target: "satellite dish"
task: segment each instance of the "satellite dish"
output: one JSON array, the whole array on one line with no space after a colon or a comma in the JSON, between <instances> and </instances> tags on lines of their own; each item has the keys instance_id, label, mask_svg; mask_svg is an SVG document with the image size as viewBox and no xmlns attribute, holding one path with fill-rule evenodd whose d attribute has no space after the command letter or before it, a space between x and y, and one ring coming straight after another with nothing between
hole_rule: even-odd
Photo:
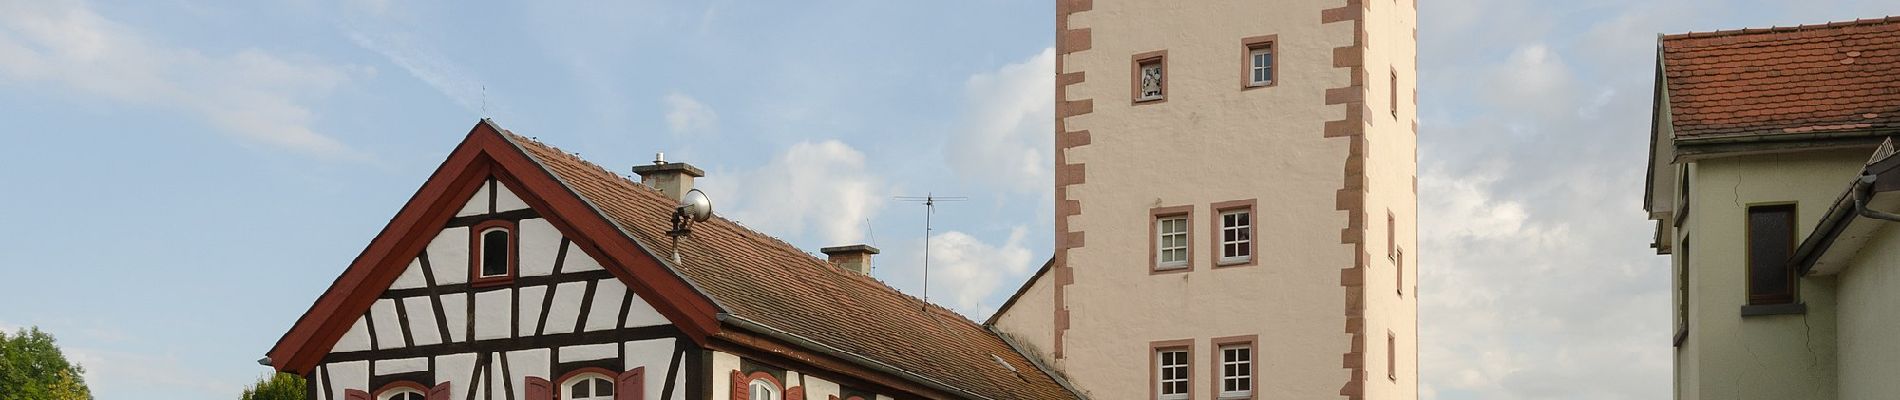
<instances>
[{"instance_id":1,"label":"satellite dish","mask_svg":"<svg viewBox=\"0 0 1900 400\"><path fill-rule=\"evenodd\" d=\"M713 214L712 204L709 198L701 191L697 189L693 189L688 191L681 199L678 209L680 213L695 222L700 222L709 219Z\"/></svg>"}]
</instances>

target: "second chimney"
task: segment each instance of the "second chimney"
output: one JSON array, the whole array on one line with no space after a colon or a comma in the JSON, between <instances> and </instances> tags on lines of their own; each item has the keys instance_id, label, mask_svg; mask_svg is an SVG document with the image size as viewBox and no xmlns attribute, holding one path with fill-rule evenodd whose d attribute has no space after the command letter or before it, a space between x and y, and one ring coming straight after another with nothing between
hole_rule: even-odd
<instances>
[{"instance_id":1,"label":"second chimney","mask_svg":"<svg viewBox=\"0 0 1900 400\"><path fill-rule=\"evenodd\" d=\"M693 178L705 176L705 172L687 163L670 163L664 160L664 153L657 153L654 164L637 166L632 167L632 171L641 176L642 184L655 188L677 202L688 191L693 190Z\"/></svg>"},{"instance_id":2,"label":"second chimney","mask_svg":"<svg viewBox=\"0 0 1900 400\"><path fill-rule=\"evenodd\" d=\"M819 250L827 255L830 262L842 269L867 276L871 276L871 255L880 253L879 249L868 245L858 244L844 246L826 247Z\"/></svg>"}]
</instances>

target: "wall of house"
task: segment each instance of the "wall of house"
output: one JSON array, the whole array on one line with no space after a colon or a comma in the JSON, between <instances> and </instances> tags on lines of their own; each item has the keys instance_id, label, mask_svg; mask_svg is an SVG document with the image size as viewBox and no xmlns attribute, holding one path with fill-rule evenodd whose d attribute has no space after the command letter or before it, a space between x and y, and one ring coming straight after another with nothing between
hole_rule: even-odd
<instances>
[{"instance_id":1,"label":"wall of house","mask_svg":"<svg viewBox=\"0 0 1900 400\"><path fill-rule=\"evenodd\" d=\"M1195 398L1211 398L1215 392L1213 338L1256 335L1256 397L1333 398L1344 390L1370 398L1416 398L1415 289L1399 297L1394 267L1385 255L1387 212L1399 221L1398 241L1415 260L1414 4L1412 0L1208 1L1187 8L1168 1L1059 2L1057 175L1058 263L1052 272L1049 311L1021 304L999 320L998 328L1042 348L1047 334L1046 356L1077 386L1099 400L1147 397L1153 381L1149 348L1153 342L1186 340L1193 344L1190 382ZM1188 272L1151 273L1152 209L1183 206L1191 208L1191 268ZM1215 267L1216 202L1254 201L1255 259L1252 265ZM1133 104L1134 55L1165 50L1167 89L1165 101ZM1245 38L1276 35L1275 85L1243 90ZM1399 337L1399 380L1386 378L1386 333ZM1391 115L1389 76L1396 70L1400 76L1399 116ZM1407 283L1415 282L1416 266L1406 265ZM1046 317L1050 325L1026 320Z\"/></svg>"},{"instance_id":2,"label":"wall of house","mask_svg":"<svg viewBox=\"0 0 1900 400\"><path fill-rule=\"evenodd\" d=\"M1031 281L1024 283L1028 286L1006 310L999 310L993 321L994 328L1025 349L1028 357L1035 357L1046 364L1052 361L1054 320L1049 316L1054 315L1051 275L1046 273L1034 276Z\"/></svg>"},{"instance_id":3,"label":"wall of house","mask_svg":"<svg viewBox=\"0 0 1900 400\"><path fill-rule=\"evenodd\" d=\"M1836 278L1838 285L1838 373L1839 399L1866 399L1887 397L1900 392L1900 380L1893 379L1900 371L1900 343L1894 340L1894 332L1900 332L1900 313L1894 312L1900 301L1900 259L1900 230L1892 226L1897 223L1862 218L1858 223L1883 224L1877 235L1862 246L1861 251Z\"/></svg>"},{"instance_id":4,"label":"wall of house","mask_svg":"<svg viewBox=\"0 0 1900 400\"><path fill-rule=\"evenodd\" d=\"M745 358L741 355L718 351L710 351L711 374L711 400L749 400L748 393L734 393L741 388L747 388L754 379L763 379L773 384L780 392L780 398L793 399L797 397L786 397L787 394L803 393L803 399L814 400L893 400L890 396L840 383L834 378L828 378L821 374L814 375L811 371L801 371L788 369Z\"/></svg>"},{"instance_id":5,"label":"wall of house","mask_svg":"<svg viewBox=\"0 0 1900 400\"><path fill-rule=\"evenodd\" d=\"M1800 279L1798 299L1808 307L1805 314L1742 317L1740 311L1747 300L1746 213L1748 205L1796 202L1797 241L1807 235L1846 185L1855 178L1871 148L1846 149L1705 159L1695 163L1688 218L1681 233L1690 236L1691 324L1681 355L1691 356L1682 385L1694 386L1684 392L1701 399L1836 398L1836 291L1834 278L1812 277Z\"/></svg>"},{"instance_id":6,"label":"wall of house","mask_svg":"<svg viewBox=\"0 0 1900 400\"><path fill-rule=\"evenodd\" d=\"M570 372L593 367L612 375L643 368L646 399L686 399L687 358L698 350L638 294L631 291L577 245L564 239L549 221L526 211L529 207L501 183L492 181L472 195L453 221L434 238L372 307L348 330L309 377L311 400L342 400L351 389L374 393L393 384L413 384L427 389L448 383L452 399L527 399L527 379L533 377L555 381ZM518 246L517 276L513 283L486 287L470 286L471 223L494 219L515 220Z\"/></svg>"}]
</instances>

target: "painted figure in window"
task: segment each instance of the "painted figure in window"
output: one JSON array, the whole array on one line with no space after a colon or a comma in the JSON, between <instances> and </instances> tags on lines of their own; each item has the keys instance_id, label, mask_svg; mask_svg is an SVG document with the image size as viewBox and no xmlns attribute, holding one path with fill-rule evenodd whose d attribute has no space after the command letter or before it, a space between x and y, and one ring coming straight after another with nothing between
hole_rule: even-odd
<instances>
[{"instance_id":1,"label":"painted figure in window","mask_svg":"<svg viewBox=\"0 0 1900 400\"><path fill-rule=\"evenodd\" d=\"M1160 62L1143 63L1140 68L1141 77L1140 92L1139 98L1143 100L1149 100L1162 98L1163 76L1162 66Z\"/></svg>"}]
</instances>

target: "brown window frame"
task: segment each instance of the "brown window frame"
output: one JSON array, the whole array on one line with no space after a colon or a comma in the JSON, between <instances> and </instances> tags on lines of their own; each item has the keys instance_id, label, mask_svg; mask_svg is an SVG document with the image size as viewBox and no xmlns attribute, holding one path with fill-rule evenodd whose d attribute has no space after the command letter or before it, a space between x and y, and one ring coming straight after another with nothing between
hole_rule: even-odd
<instances>
[{"instance_id":1,"label":"brown window frame","mask_svg":"<svg viewBox=\"0 0 1900 400\"><path fill-rule=\"evenodd\" d=\"M1280 58L1280 49L1278 45L1277 34L1261 35L1241 39L1241 87L1243 91L1277 86L1280 81L1278 62ZM1269 57L1268 71L1270 76L1266 84L1256 84L1252 79L1252 52L1263 48L1268 51Z\"/></svg>"},{"instance_id":2,"label":"brown window frame","mask_svg":"<svg viewBox=\"0 0 1900 400\"><path fill-rule=\"evenodd\" d=\"M1135 105L1156 104L1166 102L1170 95L1169 84L1171 80L1168 76L1170 69L1167 65L1167 50L1158 50L1131 55L1131 104ZM1158 98L1150 99L1141 99L1141 80L1142 66L1149 63L1157 63L1162 71L1161 94Z\"/></svg>"},{"instance_id":3,"label":"brown window frame","mask_svg":"<svg viewBox=\"0 0 1900 400\"><path fill-rule=\"evenodd\" d=\"M1780 305L1797 303L1799 282L1795 269L1789 267L1786 259L1778 260L1757 260L1756 238L1757 230L1755 220L1756 214L1780 213L1785 214L1787 230L1786 235L1787 243L1783 253L1792 255L1796 241L1798 216L1795 203L1750 204L1746 210L1747 219L1745 223L1745 257L1747 261L1746 288L1748 305ZM1765 266L1779 265L1785 275L1785 285L1780 292L1758 293L1754 284L1759 269L1764 266L1757 263L1771 263Z\"/></svg>"},{"instance_id":4,"label":"brown window frame","mask_svg":"<svg viewBox=\"0 0 1900 400\"><path fill-rule=\"evenodd\" d=\"M1257 199L1246 199L1213 203L1209 206L1211 211L1210 235L1209 239L1213 264L1213 268L1221 268L1250 266L1257 265L1261 257L1258 250L1260 241L1258 234L1261 221L1257 208ZM1247 244L1248 256L1245 261L1229 262L1223 262L1223 239L1222 232L1223 228L1222 213L1243 209L1248 213L1249 223L1247 228L1249 240Z\"/></svg>"},{"instance_id":5,"label":"brown window frame","mask_svg":"<svg viewBox=\"0 0 1900 400\"><path fill-rule=\"evenodd\" d=\"M1148 223L1150 233L1149 270L1150 275L1178 273L1184 273L1194 269L1193 234L1193 206L1189 205L1165 207L1151 208ZM1185 250L1187 254L1184 266L1163 268L1160 263L1160 239L1159 222L1164 218L1174 218L1177 217L1184 218L1186 222L1185 232L1187 244Z\"/></svg>"},{"instance_id":6,"label":"brown window frame","mask_svg":"<svg viewBox=\"0 0 1900 400\"><path fill-rule=\"evenodd\" d=\"M1399 118L1400 111L1399 108L1399 77L1395 66L1391 68L1390 88L1390 107L1392 116L1395 120Z\"/></svg>"},{"instance_id":7,"label":"brown window frame","mask_svg":"<svg viewBox=\"0 0 1900 400\"><path fill-rule=\"evenodd\" d=\"M502 219L494 219L480 222L470 227L469 274L469 284L473 287L489 287L509 284L513 282L518 272L519 246L519 230L517 225L514 221ZM507 271L504 275L492 276L482 276L482 262L486 258L484 253L483 233L496 228L504 229L507 233L508 243Z\"/></svg>"},{"instance_id":8,"label":"brown window frame","mask_svg":"<svg viewBox=\"0 0 1900 400\"><path fill-rule=\"evenodd\" d=\"M1396 252L1398 248L1396 233L1397 228L1395 215L1392 211L1388 210L1387 229L1387 254L1388 260L1397 261Z\"/></svg>"},{"instance_id":9,"label":"brown window frame","mask_svg":"<svg viewBox=\"0 0 1900 400\"><path fill-rule=\"evenodd\" d=\"M1212 397L1219 400L1225 400L1244 399L1251 400L1259 398L1259 383L1262 375L1259 369L1260 350L1258 344L1258 335L1240 335L1214 338L1210 340L1211 355L1210 362L1210 369ZM1225 375L1223 347L1232 345L1245 345L1249 350L1249 385L1247 397L1221 397Z\"/></svg>"},{"instance_id":10,"label":"brown window frame","mask_svg":"<svg viewBox=\"0 0 1900 400\"><path fill-rule=\"evenodd\" d=\"M1150 358L1148 379L1150 390L1148 399L1152 400L1159 399L1160 393L1160 386L1162 382L1160 374L1160 351L1182 351L1186 359L1184 363L1187 375L1183 378L1188 386L1185 400L1193 400L1195 391L1192 386L1194 375L1194 343L1192 338L1176 340L1158 341L1150 342L1149 351Z\"/></svg>"},{"instance_id":11,"label":"brown window frame","mask_svg":"<svg viewBox=\"0 0 1900 400\"><path fill-rule=\"evenodd\" d=\"M1677 260L1679 265L1677 273L1677 285L1675 289L1678 293L1679 298L1677 306L1677 330L1673 342L1673 346L1680 347L1687 338L1689 327L1690 284L1689 280L1690 276L1691 256L1690 235L1685 234L1676 248Z\"/></svg>"}]
</instances>

